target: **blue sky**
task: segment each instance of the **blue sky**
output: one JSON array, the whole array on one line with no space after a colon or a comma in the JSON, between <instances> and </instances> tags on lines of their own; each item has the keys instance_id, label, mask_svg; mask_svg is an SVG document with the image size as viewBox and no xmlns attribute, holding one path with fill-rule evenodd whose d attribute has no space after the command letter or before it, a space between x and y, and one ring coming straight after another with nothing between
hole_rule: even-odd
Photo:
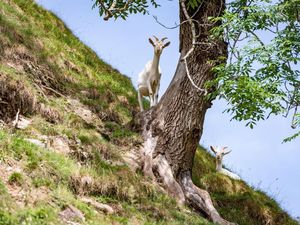
<instances>
[{"instance_id":1,"label":"blue sky","mask_svg":"<svg viewBox=\"0 0 300 225\"><path fill-rule=\"evenodd\" d=\"M298 191L300 187L300 138L290 143L282 144L282 140L295 132L290 128L291 120L280 116L272 117L267 121L262 122L252 130L244 126L245 124L240 122L230 121L230 115L221 113L226 107L226 102L217 100L207 114L202 138L200 143L206 147L213 145L229 146L233 151L225 159L225 165L240 174L242 178L252 185L265 191L274 198L293 216L300 216L300 196ZM152 34L161 37L167 36L171 42L170 46L164 50L161 59L162 77L160 95L164 93L174 74L179 55L178 50L178 29L170 30L164 28L155 22L152 15L156 15L160 21L167 25L173 25L178 22L178 1L165 1L161 2L162 7L150 10L150 14L145 16L139 15L130 16L126 21L121 20L104 22L99 16L96 9L92 10L92 1L80 0L35 0L43 6L58 15L81 40L89 46L105 61L132 79L134 86L136 86L137 75L143 68L146 62L153 58L153 49L147 40Z\"/></svg>"}]
</instances>

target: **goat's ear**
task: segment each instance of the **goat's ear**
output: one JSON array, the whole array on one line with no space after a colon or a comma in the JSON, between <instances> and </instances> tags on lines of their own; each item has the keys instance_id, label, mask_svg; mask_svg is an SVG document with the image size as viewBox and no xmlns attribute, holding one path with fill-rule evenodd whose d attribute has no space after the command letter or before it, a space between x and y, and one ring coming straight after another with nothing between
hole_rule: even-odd
<instances>
[{"instance_id":1,"label":"goat's ear","mask_svg":"<svg viewBox=\"0 0 300 225\"><path fill-rule=\"evenodd\" d=\"M168 42L164 44L163 48L164 48L170 45L170 42Z\"/></svg>"},{"instance_id":2,"label":"goat's ear","mask_svg":"<svg viewBox=\"0 0 300 225\"><path fill-rule=\"evenodd\" d=\"M217 153L216 149L212 146L210 146L210 148L216 155Z\"/></svg>"},{"instance_id":3,"label":"goat's ear","mask_svg":"<svg viewBox=\"0 0 300 225\"><path fill-rule=\"evenodd\" d=\"M152 39L150 38L149 37L149 41L154 47L155 45Z\"/></svg>"}]
</instances>

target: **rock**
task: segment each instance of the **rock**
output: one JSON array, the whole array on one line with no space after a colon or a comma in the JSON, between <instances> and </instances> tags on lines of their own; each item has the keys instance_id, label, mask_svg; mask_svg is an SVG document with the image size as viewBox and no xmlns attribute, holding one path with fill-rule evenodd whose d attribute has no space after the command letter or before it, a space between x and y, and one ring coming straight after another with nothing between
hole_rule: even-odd
<instances>
[{"instance_id":1,"label":"rock","mask_svg":"<svg viewBox=\"0 0 300 225\"><path fill-rule=\"evenodd\" d=\"M129 167L131 169L134 171L139 170L137 169L141 168L141 159L139 153L137 151L131 150L133 151L126 152L122 157L123 159Z\"/></svg>"},{"instance_id":2,"label":"rock","mask_svg":"<svg viewBox=\"0 0 300 225\"><path fill-rule=\"evenodd\" d=\"M70 205L68 206L64 209L64 210L59 213L59 216L63 219L67 221L74 220L78 220L78 219L82 221L86 220L85 219L84 215L80 210L75 207L71 205Z\"/></svg>"},{"instance_id":3,"label":"rock","mask_svg":"<svg viewBox=\"0 0 300 225\"><path fill-rule=\"evenodd\" d=\"M84 95L86 97L90 96L89 95L89 92L85 90L83 90L79 92Z\"/></svg>"},{"instance_id":4,"label":"rock","mask_svg":"<svg viewBox=\"0 0 300 225\"><path fill-rule=\"evenodd\" d=\"M112 214L114 213L114 209L110 206L106 204L100 203L92 199L86 197L82 197L84 198L81 198L81 202L82 201L92 206L96 209L100 211L104 211L103 212L108 214Z\"/></svg>"},{"instance_id":5,"label":"rock","mask_svg":"<svg viewBox=\"0 0 300 225\"><path fill-rule=\"evenodd\" d=\"M69 225L83 225L81 223L70 221L66 221L66 224Z\"/></svg>"},{"instance_id":6,"label":"rock","mask_svg":"<svg viewBox=\"0 0 300 225\"><path fill-rule=\"evenodd\" d=\"M77 100L73 99L69 99L68 102L71 106L75 114L77 115L88 124L94 126L99 127L103 127L103 124L99 117L89 109Z\"/></svg>"},{"instance_id":7,"label":"rock","mask_svg":"<svg viewBox=\"0 0 300 225\"><path fill-rule=\"evenodd\" d=\"M0 128L4 128L6 125L6 123L2 120L0 120Z\"/></svg>"},{"instance_id":8,"label":"rock","mask_svg":"<svg viewBox=\"0 0 300 225\"><path fill-rule=\"evenodd\" d=\"M61 136L51 136L39 135L38 138L40 139L28 138L23 139L42 148L48 148L54 151L62 153L67 154L71 151L69 144L69 140L67 137Z\"/></svg>"},{"instance_id":9,"label":"rock","mask_svg":"<svg viewBox=\"0 0 300 225\"><path fill-rule=\"evenodd\" d=\"M129 105L128 99L124 96L118 96L118 100L123 104L125 105Z\"/></svg>"},{"instance_id":10,"label":"rock","mask_svg":"<svg viewBox=\"0 0 300 225\"><path fill-rule=\"evenodd\" d=\"M47 148L48 148L54 151L65 154L69 154L71 151L71 150L68 143L68 139L66 137L60 136L51 136L53 137L48 137Z\"/></svg>"},{"instance_id":11,"label":"rock","mask_svg":"<svg viewBox=\"0 0 300 225\"><path fill-rule=\"evenodd\" d=\"M81 179L81 184L85 186L91 186L93 183L93 178L89 176L83 176Z\"/></svg>"},{"instance_id":12,"label":"rock","mask_svg":"<svg viewBox=\"0 0 300 225\"><path fill-rule=\"evenodd\" d=\"M78 73L82 72L81 71L75 64L70 61L65 61L64 63L67 68L74 71L74 72Z\"/></svg>"},{"instance_id":13,"label":"rock","mask_svg":"<svg viewBox=\"0 0 300 225\"><path fill-rule=\"evenodd\" d=\"M33 144L37 145L37 146L42 148L46 148L46 146L47 146L45 142L35 139L27 138L23 139Z\"/></svg>"},{"instance_id":14,"label":"rock","mask_svg":"<svg viewBox=\"0 0 300 225\"><path fill-rule=\"evenodd\" d=\"M29 188L29 190L27 190L26 203L32 205L33 205L40 201L45 201L45 202L50 200L50 194L49 196L50 191L47 187L43 186L42 186L38 188Z\"/></svg>"},{"instance_id":15,"label":"rock","mask_svg":"<svg viewBox=\"0 0 300 225\"><path fill-rule=\"evenodd\" d=\"M27 128L32 122L32 121L20 115L18 118L18 120L16 120L13 122L13 126L18 129L21 129L22 130Z\"/></svg>"},{"instance_id":16,"label":"rock","mask_svg":"<svg viewBox=\"0 0 300 225\"><path fill-rule=\"evenodd\" d=\"M106 162L110 164L112 166L120 167L128 165L126 163L118 161L106 160Z\"/></svg>"},{"instance_id":17,"label":"rock","mask_svg":"<svg viewBox=\"0 0 300 225\"><path fill-rule=\"evenodd\" d=\"M5 169L12 174L13 173L21 173L22 171L21 167L15 166L9 166Z\"/></svg>"}]
</instances>

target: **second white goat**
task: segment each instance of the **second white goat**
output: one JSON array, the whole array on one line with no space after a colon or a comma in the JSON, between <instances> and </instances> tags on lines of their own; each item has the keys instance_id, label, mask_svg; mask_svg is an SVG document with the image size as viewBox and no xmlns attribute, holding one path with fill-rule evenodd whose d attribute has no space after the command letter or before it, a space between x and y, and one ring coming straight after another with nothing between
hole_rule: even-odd
<instances>
[{"instance_id":1,"label":"second white goat","mask_svg":"<svg viewBox=\"0 0 300 225\"><path fill-rule=\"evenodd\" d=\"M216 156L216 168L217 172L219 172L236 180L240 180L241 178L237 175L222 167L222 163L223 157L231 152L231 150L227 150L226 151L227 147L220 147L222 148L210 146L211 150L213 151Z\"/></svg>"}]
</instances>

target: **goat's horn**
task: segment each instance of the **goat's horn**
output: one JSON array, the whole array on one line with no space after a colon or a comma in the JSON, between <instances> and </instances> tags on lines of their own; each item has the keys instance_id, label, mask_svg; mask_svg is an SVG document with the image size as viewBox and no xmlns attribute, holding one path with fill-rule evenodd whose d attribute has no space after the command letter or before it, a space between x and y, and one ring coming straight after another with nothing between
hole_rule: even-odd
<instances>
[{"instance_id":1,"label":"goat's horn","mask_svg":"<svg viewBox=\"0 0 300 225\"><path fill-rule=\"evenodd\" d=\"M227 145L226 147L222 147L221 150L222 151L226 151L224 150L228 149Z\"/></svg>"},{"instance_id":2,"label":"goat's horn","mask_svg":"<svg viewBox=\"0 0 300 225\"><path fill-rule=\"evenodd\" d=\"M223 153L225 155L229 154L232 150L230 150Z\"/></svg>"},{"instance_id":3,"label":"goat's horn","mask_svg":"<svg viewBox=\"0 0 300 225\"><path fill-rule=\"evenodd\" d=\"M159 41L159 40L154 34L153 37L157 40L155 41Z\"/></svg>"},{"instance_id":4,"label":"goat's horn","mask_svg":"<svg viewBox=\"0 0 300 225\"><path fill-rule=\"evenodd\" d=\"M161 39L162 42L167 39L169 38L165 37Z\"/></svg>"}]
</instances>

